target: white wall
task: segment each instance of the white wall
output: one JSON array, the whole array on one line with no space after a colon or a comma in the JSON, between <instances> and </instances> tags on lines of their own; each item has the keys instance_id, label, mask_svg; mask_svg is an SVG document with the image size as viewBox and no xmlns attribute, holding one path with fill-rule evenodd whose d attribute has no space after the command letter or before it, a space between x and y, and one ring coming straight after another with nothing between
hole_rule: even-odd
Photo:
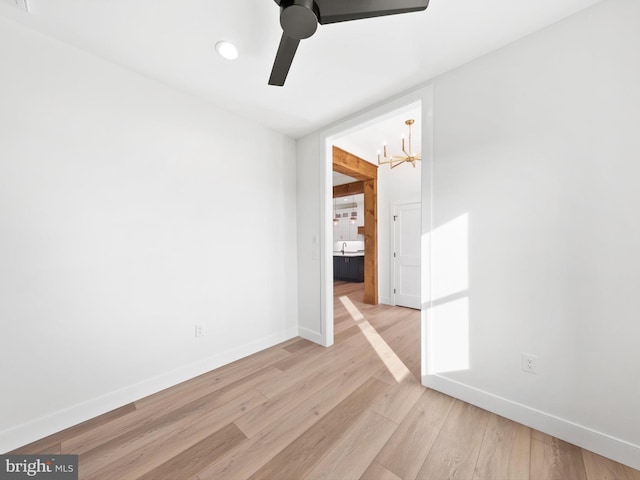
<instances>
[{"instance_id":1,"label":"white wall","mask_svg":"<svg viewBox=\"0 0 640 480\"><path fill-rule=\"evenodd\" d=\"M323 166L320 160L320 140L318 134L313 134L296 141L296 159L297 163L296 174L297 233L298 293L298 313L299 335L312 341L324 344L323 331L321 326L324 307L321 303L323 274L321 266L323 260L320 253L323 231L320 224L321 220L321 202L320 193L323 176Z\"/></svg>"},{"instance_id":2,"label":"white wall","mask_svg":"<svg viewBox=\"0 0 640 480\"><path fill-rule=\"evenodd\" d=\"M380 303L394 305L393 297L393 243L394 227L392 218L395 205L405 203L417 203L421 201L421 164L417 163L415 168L408 164L403 164L391 170L385 165L378 168L378 265L379 299Z\"/></svg>"},{"instance_id":3,"label":"white wall","mask_svg":"<svg viewBox=\"0 0 640 480\"><path fill-rule=\"evenodd\" d=\"M640 416L636 413L640 390L635 371L640 347L640 328L634 290L640 283L640 224L638 220L640 164L640 63L638 59L640 4L633 0L609 0L434 80L434 163L424 162L422 180L425 245L434 245L423 277L434 281L424 289L432 294L426 303L431 332L425 331L431 344L425 356L431 374L424 377L426 384L640 469ZM319 221L316 196L321 194L322 182L310 182L324 163L316 133L298 142L299 177L306 178L305 190L298 190L298 215L310 225ZM318 261L299 280L307 295L303 299L308 317L322 321L320 308L324 301L320 287L312 291L310 284L321 268ZM444 359L464 370L449 373L434 367L448 363L437 357L442 346L458 348L459 358ZM538 355L538 375L521 372L521 352ZM438 331L434 324L447 317L454 320ZM460 329L447 332L457 319Z\"/></svg>"},{"instance_id":4,"label":"white wall","mask_svg":"<svg viewBox=\"0 0 640 480\"><path fill-rule=\"evenodd\" d=\"M640 64L638 60L640 3L633 0L614 0L605 2L435 80L435 146L433 172L433 300L440 304L432 309L433 374L449 340L465 342L459 332L451 337L437 325L465 313L463 308L453 315L442 306L464 299L468 301L469 367L428 380L430 384L501 412L512 410L518 419L640 468L640 384L637 380L640 327L636 291L640 283L640 224L638 220L640 164ZM521 372L521 352L538 355L538 375ZM455 261L468 254L468 284L451 277L452 270L464 274ZM441 228L453 220L467 218L467 231Z\"/></svg>"},{"instance_id":5,"label":"white wall","mask_svg":"<svg viewBox=\"0 0 640 480\"><path fill-rule=\"evenodd\" d=\"M0 453L278 342L297 334L297 269L294 142L288 138L13 23L0 18L0 362L2 366L2 394L0 398ZM194 324L206 324L206 337L195 339Z\"/></svg>"}]
</instances>

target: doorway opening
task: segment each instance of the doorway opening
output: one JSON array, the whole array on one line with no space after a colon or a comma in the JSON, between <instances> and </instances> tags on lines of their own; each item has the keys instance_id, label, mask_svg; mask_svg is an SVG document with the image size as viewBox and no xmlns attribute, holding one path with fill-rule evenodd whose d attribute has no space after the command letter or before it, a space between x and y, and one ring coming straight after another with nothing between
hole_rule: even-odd
<instances>
[{"instance_id":1,"label":"doorway opening","mask_svg":"<svg viewBox=\"0 0 640 480\"><path fill-rule=\"evenodd\" d=\"M319 154L323 160L320 165L320 238L319 242L320 262L318 343L328 347L334 343L334 296L333 255L334 249L333 146L363 158L367 157L371 166L377 166L377 151L382 148L381 142L386 140L389 154L393 155L402 150L402 133L406 133L406 120L414 118L413 133L420 136L424 144L413 148L422 152L422 161L415 162L416 166L404 164L392 169L387 165L381 165L377 170L380 175L406 175L419 172L421 177L416 180L420 188L417 201L409 195L401 195L394 201L377 200L377 224L376 228L378 249L378 303L383 307L394 305L392 270L390 259L393 255L391 229L393 211L397 204L421 203L420 218L420 244L421 263L419 270L421 307L418 313L420 318L420 369L424 377L428 370L429 346L427 340L429 293L430 250L429 237L431 226L431 186L433 119L433 86L427 85L392 99L354 115L319 133ZM371 147L362 152L352 145L345 144L345 140L356 138L358 133L380 124L389 119L398 116L399 132L383 131L371 138ZM378 196L381 188L388 186L379 175L377 186ZM406 115L413 109L418 109L417 113ZM368 304L363 304L363 309L369 309ZM355 183L357 179L345 183ZM416 310L400 309L412 312Z\"/></svg>"},{"instance_id":2,"label":"doorway opening","mask_svg":"<svg viewBox=\"0 0 640 480\"><path fill-rule=\"evenodd\" d=\"M331 204L329 230L325 238L331 245L331 261L327 263L327 281L331 281L329 292L349 292L345 297L361 303L366 311L369 305L383 304L385 313L388 306L407 306L419 310L421 305L421 268L420 263L421 241L421 161L394 164L384 163L386 154L390 158L397 154L417 155L421 151L422 115L421 101L414 101L381 113L327 139L327 152L331 153L331 183L328 198ZM344 315L340 315L344 299L335 297L335 301L326 306L332 325L325 325L331 334L330 345L334 339L333 332L342 336ZM414 128L409 148L407 127L410 123ZM420 361L420 347L415 353L416 361ZM346 222L354 223L356 228L349 228ZM408 246L411 250L412 258L407 258ZM351 210L344 211L347 204ZM416 322L420 323L419 313Z\"/></svg>"},{"instance_id":3,"label":"doorway opening","mask_svg":"<svg viewBox=\"0 0 640 480\"><path fill-rule=\"evenodd\" d=\"M334 200L333 223L333 280L350 280L364 284L363 302L367 304L378 305L378 168L378 166L343 149L332 145L332 161L333 181L332 196ZM338 208L336 199L340 199L340 207L345 206L342 200L351 201L351 212L343 212L344 208ZM357 200L362 198L359 208ZM359 217L358 210L362 212Z\"/></svg>"}]
</instances>

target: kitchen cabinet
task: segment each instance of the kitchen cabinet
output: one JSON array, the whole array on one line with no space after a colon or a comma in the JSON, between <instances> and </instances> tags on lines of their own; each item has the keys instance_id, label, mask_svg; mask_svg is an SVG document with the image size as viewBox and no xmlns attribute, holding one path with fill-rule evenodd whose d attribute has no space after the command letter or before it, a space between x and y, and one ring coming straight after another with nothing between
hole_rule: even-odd
<instances>
[{"instance_id":1,"label":"kitchen cabinet","mask_svg":"<svg viewBox=\"0 0 640 480\"><path fill-rule=\"evenodd\" d=\"M354 282L364 282L364 255L354 256L350 256L334 255L333 262L334 280L338 280Z\"/></svg>"},{"instance_id":2,"label":"kitchen cabinet","mask_svg":"<svg viewBox=\"0 0 640 480\"><path fill-rule=\"evenodd\" d=\"M364 236L360 233L359 228L364 226L364 213L363 194L358 194L353 197L353 202L345 205L341 204L334 206L333 215L333 219L338 219L337 223L333 223L333 238L334 242L343 241L347 241L364 240ZM351 223L351 219L355 219L355 223ZM350 201L352 198L348 197Z\"/></svg>"}]
</instances>

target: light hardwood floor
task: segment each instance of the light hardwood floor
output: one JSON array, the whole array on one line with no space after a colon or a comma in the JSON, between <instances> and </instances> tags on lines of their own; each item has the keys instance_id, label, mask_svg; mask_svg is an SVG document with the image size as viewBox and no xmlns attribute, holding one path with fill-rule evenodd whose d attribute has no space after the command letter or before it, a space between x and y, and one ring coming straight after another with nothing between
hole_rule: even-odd
<instances>
[{"instance_id":1,"label":"light hardwood floor","mask_svg":"<svg viewBox=\"0 0 640 480\"><path fill-rule=\"evenodd\" d=\"M419 385L420 355L419 312L408 309L362 304L362 284L337 283L335 290L335 346L325 349L298 337L24 447L14 453L79 453L80 479L142 479L156 480L261 479L278 480L319 479L335 480L346 479L386 480L441 479L502 480L585 479L640 480L640 472Z\"/></svg>"}]
</instances>

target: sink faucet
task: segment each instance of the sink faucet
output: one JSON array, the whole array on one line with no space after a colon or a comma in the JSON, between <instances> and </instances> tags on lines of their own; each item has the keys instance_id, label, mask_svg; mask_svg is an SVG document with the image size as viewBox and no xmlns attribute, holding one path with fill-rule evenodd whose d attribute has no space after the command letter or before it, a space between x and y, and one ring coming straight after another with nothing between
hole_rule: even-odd
<instances>
[{"instance_id":1,"label":"sink faucet","mask_svg":"<svg viewBox=\"0 0 640 480\"><path fill-rule=\"evenodd\" d=\"M341 251L344 256L346 246L347 246L346 242L343 242L342 245L342 249Z\"/></svg>"}]
</instances>

